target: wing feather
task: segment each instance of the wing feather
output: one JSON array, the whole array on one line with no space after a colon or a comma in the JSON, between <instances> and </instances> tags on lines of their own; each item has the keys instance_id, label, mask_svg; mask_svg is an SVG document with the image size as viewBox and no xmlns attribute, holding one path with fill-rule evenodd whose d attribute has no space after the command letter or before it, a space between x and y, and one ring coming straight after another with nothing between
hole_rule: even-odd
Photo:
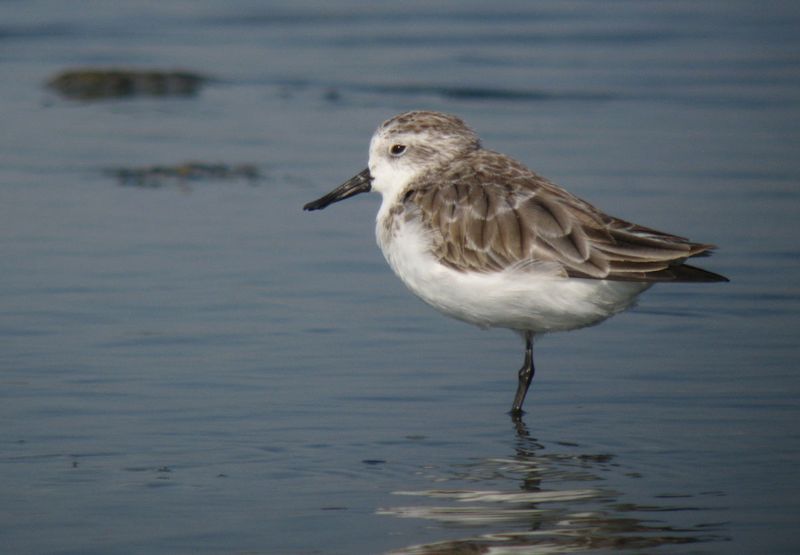
<instances>
[{"instance_id":1,"label":"wing feather","mask_svg":"<svg viewBox=\"0 0 800 555\"><path fill-rule=\"evenodd\" d=\"M630 223L607 215L505 156L491 151L478 150L467 159L454 163L443 171L432 172L416 181L403 197L403 212L406 218L420 218L430 235L433 254L443 263L460 271L481 272L500 272L508 269L538 271L545 267L548 272L564 276L596 279L646 281L721 281L722 276L683 264L687 258L707 254L715 246L692 242L685 238Z\"/></svg>"}]
</instances>

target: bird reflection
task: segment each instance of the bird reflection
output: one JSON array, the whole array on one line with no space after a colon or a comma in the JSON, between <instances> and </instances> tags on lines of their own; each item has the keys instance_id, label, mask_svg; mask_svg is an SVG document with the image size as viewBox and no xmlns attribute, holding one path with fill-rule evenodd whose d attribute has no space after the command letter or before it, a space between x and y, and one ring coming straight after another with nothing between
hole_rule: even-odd
<instances>
[{"instance_id":1,"label":"bird reflection","mask_svg":"<svg viewBox=\"0 0 800 555\"><path fill-rule=\"evenodd\" d=\"M608 489L609 474L613 475L615 485L634 479L622 471L613 454L582 453L579 446L572 444L546 445L534 438L520 416L511 420L514 432L512 455L456 465L441 470L442 476L431 476L438 486L444 483L454 487L394 492L398 496L434 499L437 503L379 508L379 514L433 521L447 528L447 535L452 536L452 527L465 528L465 537L440 542L411 546L390 552L395 555L434 555L496 552L523 553L562 553L601 551L611 549L651 549L660 546L725 540L723 523L684 523L690 519L685 515L699 516L713 494L659 496L644 503L627 501L634 494Z\"/></svg>"}]
</instances>

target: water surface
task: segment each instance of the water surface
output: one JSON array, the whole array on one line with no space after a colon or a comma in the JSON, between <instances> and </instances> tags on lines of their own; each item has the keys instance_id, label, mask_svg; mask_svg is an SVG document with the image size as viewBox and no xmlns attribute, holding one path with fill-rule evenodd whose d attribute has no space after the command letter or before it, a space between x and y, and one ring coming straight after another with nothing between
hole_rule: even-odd
<instances>
[{"instance_id":1,"label":"water surface","mask_svg":"<svg viewBox=\"0 0 800 555\"><path fill-rule=\"evenodd\" d=\"M260 2L43 2L0 2L0 63L3 69L0 164L0 551L19 554L238 553L299 554L444 553L796 553L798 462L799 201L800 13L793 2L573 2L404 4ZM368 138L381 120L413 107L442 110L463 116L493 149L507 152L612 214L721 247L703 266L731 277L730 284L657 286L643 296L638 308L591 329L543 338L537 346L537 376L521 423L507 416L523 345L504 330L482 331L442 317L411 296L391 273L374 244L372 225L379 198L366 195L310 215L300 207L365 167ZM192 97L147 96L89 101L65 99L43 85L60 71L77 67L187 70L215 77ZM259 179L166 179L157 187L120 183L114 171L191 163L257 166Z\"/></svg>"}]
</instances>

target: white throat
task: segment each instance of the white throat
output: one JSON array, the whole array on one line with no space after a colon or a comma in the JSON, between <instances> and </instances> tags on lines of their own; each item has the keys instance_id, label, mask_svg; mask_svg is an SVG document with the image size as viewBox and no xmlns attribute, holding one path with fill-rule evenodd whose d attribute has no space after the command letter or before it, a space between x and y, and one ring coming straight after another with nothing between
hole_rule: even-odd
<instances>
[{"instance_id":1,"label":"white throat","mask_svg":"<svg viewBox=\"0 0 800 555\"><path fill-rule=\"evenodd\" d=\"M373 176L372 189L378 192L382 195L382 202L377 217L377 221L382 221L389 209L399 201L400 196L407 188L410 182L414 179L416 172L390 169L385 167L376 171L371 168L370 171Z\"/></svg>"}]
</instances>

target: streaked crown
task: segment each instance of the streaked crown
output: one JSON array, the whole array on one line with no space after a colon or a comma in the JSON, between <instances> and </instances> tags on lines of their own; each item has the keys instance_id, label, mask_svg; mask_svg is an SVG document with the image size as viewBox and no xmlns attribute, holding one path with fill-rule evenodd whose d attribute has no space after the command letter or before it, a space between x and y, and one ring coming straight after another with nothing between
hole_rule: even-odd
<instances>
[{"instance_id":1,"label":"streaked crown","mask_svg":"<svg viewBox=\"0 0 800 555\"><path fill-rule=\"evenodd\" d=\"M420 142L425 142L439 150L445 150L457 153L462 150L472 150L478 148L480 144L477 134L461 119L453 115L431 111L411 111L394 116L381 124L376 133L387 140L416 138Z\"/></svg>"}]
</instances>

